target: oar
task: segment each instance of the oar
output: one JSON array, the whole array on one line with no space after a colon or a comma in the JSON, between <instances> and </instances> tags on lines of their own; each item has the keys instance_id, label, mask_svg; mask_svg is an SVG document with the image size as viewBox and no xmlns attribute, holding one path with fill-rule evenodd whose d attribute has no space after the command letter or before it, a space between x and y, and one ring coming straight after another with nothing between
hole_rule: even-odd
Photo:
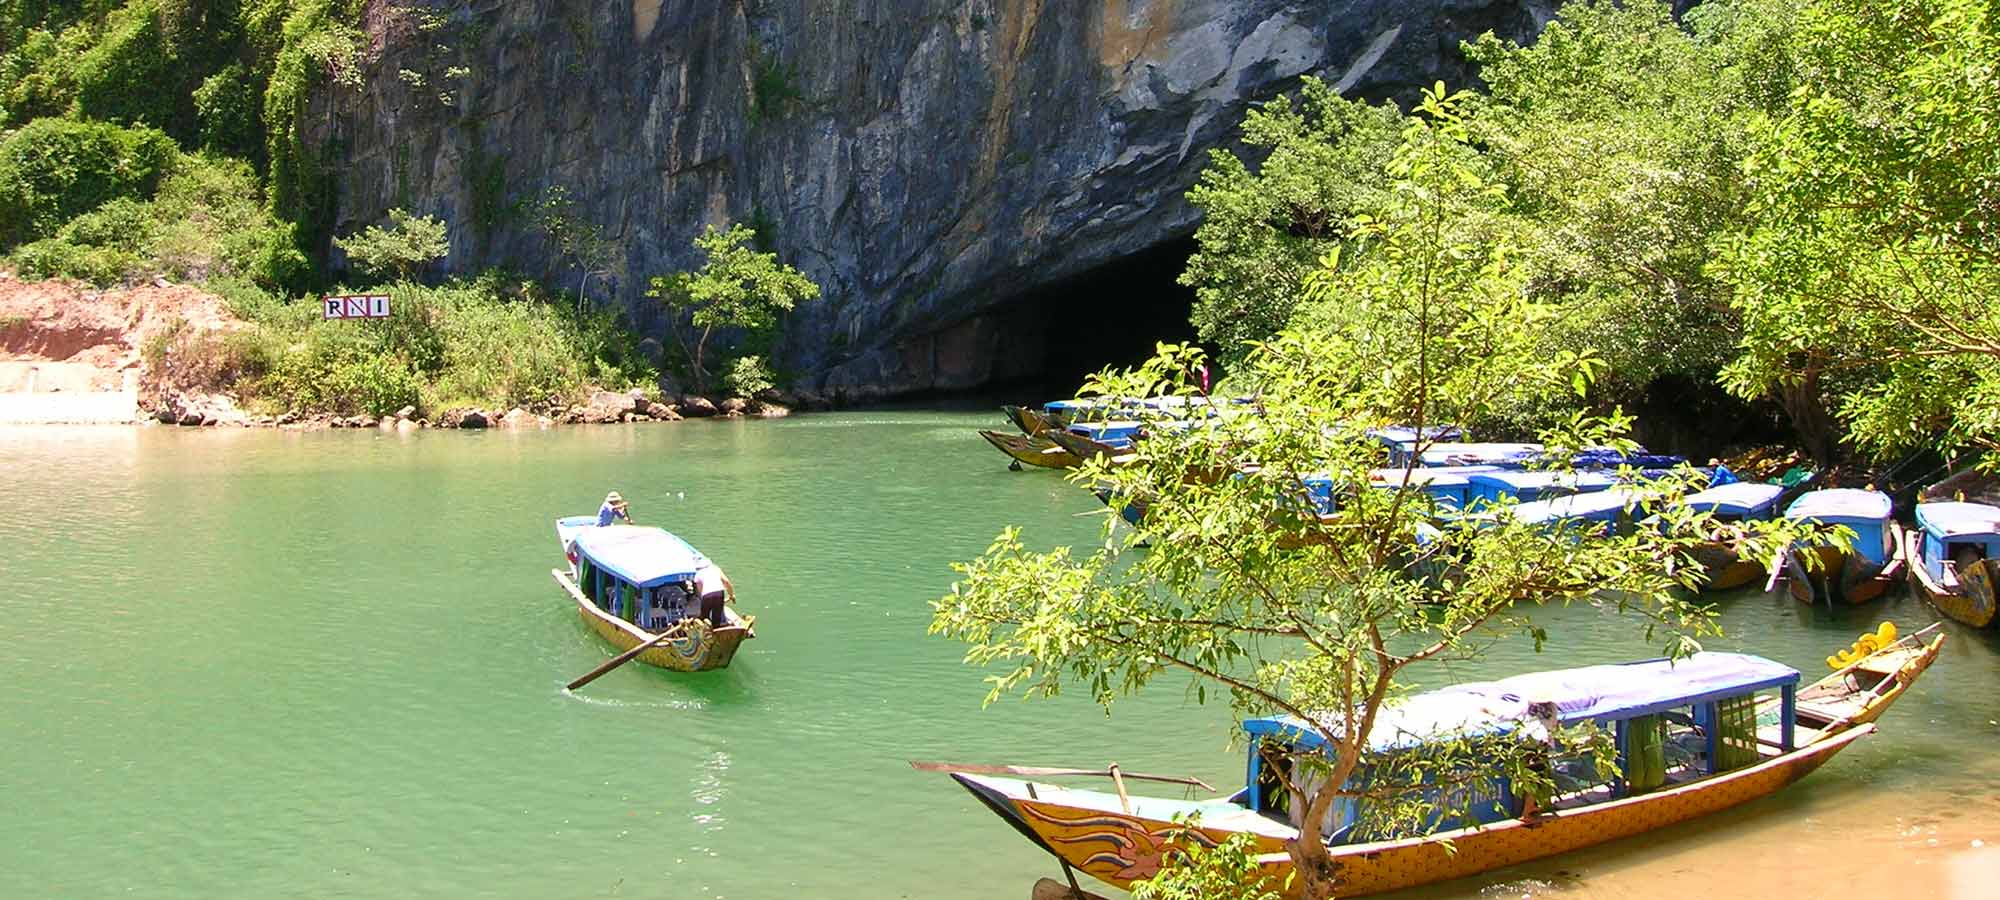
<instances>
[{"instance_id":1,"label":"oar","mask_svg":"<svg viewBox=\"0 0 2000 900\"><path fill-rule=\"evenodd\" d=\"M1096 769L1002 765L983 765L925 761L911 761L910 766L919 771L960 772L969 774L1034 776L1049 777L1081 776L1122 778L1196 786L1213 793L1216 789L1200 779L1189 777L1153 775L1119 770L1114 777L1114 768Z\"/></svg>"},{"instance_id":2,"label":"oar","mask_svg":"<svg viewBox=\"0 0 2000 900\"><path fill-rule=\"evenodd\" d=\"M679 634L692 619L685 619L641 644L607 661L586 674L574 680L567 685L568 690L574 691L588 684L604 674L622 665L639 656L642 652Z\"/></svg>"}]
</instances>

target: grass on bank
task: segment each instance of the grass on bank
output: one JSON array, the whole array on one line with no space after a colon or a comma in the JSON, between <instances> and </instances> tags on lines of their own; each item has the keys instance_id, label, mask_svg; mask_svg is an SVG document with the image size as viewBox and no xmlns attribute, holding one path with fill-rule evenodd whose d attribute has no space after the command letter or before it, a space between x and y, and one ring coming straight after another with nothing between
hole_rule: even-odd
<instances>
[{"instance_id":1,"label":"grass on bank","mask_svg":"<svg viewBox=\"0 0 2000 900\"><path fill-rule=\"evenodd\" d=\"M252 412L381 416L411 405L427 416L462 407L543 409L574 403L591 387L656 389L658 370L639 350L637 338L607 312L576 313L535 285L492 272L434 287L404 281L367 290L390 295L392 316L383 320L322 320L319 306L309 299L289 301L243 280L225 279L209 283L249 327L231 333L176 331L161 335L145 348L148 367L175 388L233 392Z\"/></svg>"}]
</instances>

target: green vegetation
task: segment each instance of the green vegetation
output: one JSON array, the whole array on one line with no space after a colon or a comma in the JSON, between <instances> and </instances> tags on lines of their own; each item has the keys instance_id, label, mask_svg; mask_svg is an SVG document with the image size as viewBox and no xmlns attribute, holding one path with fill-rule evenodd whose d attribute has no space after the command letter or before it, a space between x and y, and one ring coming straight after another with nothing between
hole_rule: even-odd
<instances>
[{"instance_id":1,"label":"green vegetation","mask_svg":"<svg viewBox=\"0 0 2000 900\"><path fill-rule=\"evenodd\" d=\"M1725 247L1723 269L1738 288L1732 302L1743 318L1743 354L1726 372L1730 388L1746 396L1778 395L1818 453L1842 436L1862 449L1882 456L1923 447L1984 450L1989 464L2000 456L2000 323L2000 43L2000 7L1970 0L1923 0L1894 4L1820 0L1804 7L1793 64L1796 83L1778 115L1760 128L1746 170L1755 191L1748 218Z\"/></svg>"},{"instance_id":2,"label":"green vegetation","mask_svg":"<svg viewBox=\"0 0 2000 900\"><path fill-rule=\"evenodd\" d=\"M776 254L754 250L755 232L740 224L722 232L710 227L693 244L705 255L705 263L696 272L680 272L652 278L646 295L660 301L668 311L671 329L682 346L696 392L706 390L710 373L705 358L709 343L718 331L735 332L740 339L754 340L775 328L780 313L791 310L797 302L816 299L821 289L797 270L779 262ZM769 375L758 358L753 375L768 383Z\"/></svg>"},{"instance_id":3,"label":"green vegetation","mask_svg":"<svg viewBox=\"0 0 2000 900\"><path fill-rule=\"evenodd\" d=\"M251 323L250 329L230 334L188 336L155 352L153 364L181 384L235 392L253 411L384 415L410 404L429 416L457 407L546 409L578 402L589 387L651 386L658 374L639 352L635 340L610 314L594 313L578 318L533 285L492 272L433 288L404 281L369 289L391 295L391 319L322 321L317 304L285 301L243 282L219 283L233 313Z\"/></svg>"},{"instance_id":4,"label":"green vegetation","mask_svg":"<svg viewBox=\"0 0 2000 900\"><path fill-rule=\"evenodd\" d=\"M430 414L456 406L545 408L574 401L589 386L651 385L657 374L611 315L584 311L581 293L609 266L609 244L557 193L538 209L539 220L583 272L574 313L537 286L490 274L431 287L413 282L426 265L448 253L445 222L393 210L388 224L332 240L329 150L304 139L307 103L317 90L356 90L361 80L360 0L88 0L76 3L0 0L0 213L0 258L28 277L64 276L107 285L161 276L210 285L251 327L223 335L171 329L146 349L155 374L180 389L233 390L254 410L379 415L411 404ZM322 321L311 289L325 286L314 258L337 245L359 270L389 279L395 317L385 321ZM489 233L501 211L504 177L497 160L476 161L471 175L481 184L474 228ZM466 69L427 57L427 69L403 76L449 105ZM396 6L384 14L407 17L418 33L431 36L449 23L435 10Z\"/></svg>"},{"instance_id":5,"label":"green vegetation","mask_svg":"<svg viewBox=\"0 0 2000 900\"><path fill-rule=\"evenodd\" d=\"M1504 190L1478 227L1511 250L1490 275L1495 289L1518 291L1538 309L1540 352L1602 359L1590 401L1599 410L1639 401L1662 389L1728 428L1755 415L1753 404L1774 403L1786 412L1803 446L1824 464L1853 451L1877 458L1918 448L2000 447L2000 404L1993 397L1996 263L1992 186L1999 178L2000 41L1989 3L1951 0L1884 6L1852 0L1709 0L1675 20L1666 3L1576 0L1528 47L1487 36L1466 46L1487 88L1464 104L1469 176ZM1349 314L1344 299L1306 303L1301 276L1322 254L1337 250L1364 266L1370 251L1359 214L1388 184L1379 163L1407 116L1341 99L1311 79L1296 96L1266 104L1243 123L1251 160L1220 151L1189 198L1206 213L1184 281L1197 289L1197 332L1233 360L1282 327L1312 328ZM1522 433L1557 422L1562 410L1532 404L1489 409L1488 433Z\"/></svg>"},{"instance_id":6,"label":"green vegetation","mask_svg":"<svg viewBox=\"0 0 2000 900\"><path fill-rule=\"evenodd\" d=\"M957 567L962 580L934 606L932 631L968 643L967 661L996 667L988 700L1015 693L1041 697L1078 687L1106 707L1166 676L1200 700L1225 692L1237 715L1294 715L1331 749L1265 746L1302 802L1300 834L1288 847L1304 897L1334 897L1338 887L1322 829L1335 803L1357 801L1357 833L1383 838L1423 834L1466 812L1481 785L1504 775L1523 796L1547 796L1556 791L1544 753L1591 760L1604 775L1613 758L1609 736L1591 727L1557 730L1552 748L1514 736L1442 736L1417 748L1381 749L1369 739L1383 704L1502 639L1551 641L1530 617L1534 606L1589 603L1618 613L1676 657L1713 632L1712 607L1685 598L1696 567L1688 554L1708 529L1706 517L1672 501L1697 479L1647 483L1647 508L1677 509L1676 527L1609 534L1582 523L1559 529L1477 515L1434 520L1422 491L1370 487L1383 450L1364 430L1378 425L1479 421L1496 409L1532 402L1565 410L1560 426L1540 435L1551 447L1623 446L1627 418L1586 414L1579 406L1599 365L1593 352L1544 353L1544 310L1519 287L1514 239L1503 227L1511 199L1475 146L1466 95L1447 96L1440 85L1404 123L1373 200L1362 203L1342 239L1351 252L1329 254L1306 278L1302 304L1344 307L1248 349L1235 376L1258 396L1258 415L1218 416L1195 428L1156 430L1120 465L1092 459L1071 478L1149 503L1144 520L1126 533L1110 515L1099 546L1036 552L1010 527L978 559ZM1154 360L1134 371L1101 373L1085 389L1117 396L1199 393L1199 351L1165 346ZM1255 897L1264 891L1215 873L1216 864L1250 865L1239 851L1180 874L1169 869L1155 896ZM1338 502L1317 515L1306 501L1308 472L1330 477ZM1764 523L1747 539L1745 553L1765 559L1789 525Z\"/></svg>"},{"instance_id":7,"label":"green vegetation","mask_svg":"<svg viewBox=\"0 0 2000 900\"><path fill-rule=\"evenodd\" d=\"M370 226L346 238L335 238L333 244L347 254L348 258L366 272L403 281L410 281L423 266L447 256L449 251L445 222L432 217L416 217L401 208L390 210L391 227Z\"/></svg>"}]
</instances>

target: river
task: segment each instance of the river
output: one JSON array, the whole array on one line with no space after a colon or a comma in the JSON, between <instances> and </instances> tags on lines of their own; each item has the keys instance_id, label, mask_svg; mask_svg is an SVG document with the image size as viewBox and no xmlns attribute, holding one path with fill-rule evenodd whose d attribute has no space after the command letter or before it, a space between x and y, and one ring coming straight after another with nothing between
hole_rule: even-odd
<instances>
[{"instance_id":1,"label":"river","mask_svg":"<svg viewBox=\"0 0 2000 900\"><path fill-rule=\"evenodd\" d=\"M0 636L0 897L409 897L1020 898L1055 865L943 776L911 771L908 759L1102 765L1196 774L1220 786L1241 777L1224 707L1196 707L1173 681L1106 714L1081 698L982 704L982 673L961 664L962 646L925 635L930 602L950 588L950 562L975 555L1009 522L1039 546L1095 541L1101 506L1051 472L1013 472L972 430L1000 426L997 413L859 412L782 419L516 432L374 432L35 427L0 429ZM1869 738L1778 796L1678 828L1419 892L1423 897L1560 897L1991 896L2000 866L2000 639L1953 626L1942 659ZM622 491L639 521L683 534L728 569L759 632L727 670L683 676L631 665L571 696L561 686L608 656L547 573L559 561L550 520L593 511L607 489ZM1709 644L1770 655L1818 678L1826 655L1886 615L1908 630L1935 618L1907 597L1837 614L1755 594L1721 600L1727 637ZM1461 674L1470 677L1650 655L1636 625L1581 608L1542 613L1551 651L1516 642Z\"/></svg>"}]
</instances>

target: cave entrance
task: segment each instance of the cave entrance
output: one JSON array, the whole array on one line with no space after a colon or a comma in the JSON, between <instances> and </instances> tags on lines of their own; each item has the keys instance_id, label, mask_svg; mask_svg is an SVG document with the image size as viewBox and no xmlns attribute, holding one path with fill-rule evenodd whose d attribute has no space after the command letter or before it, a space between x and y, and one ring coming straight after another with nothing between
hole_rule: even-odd
<instances>
[{"instance_id":1,"label":"cave entrance","mask_svg":"<svg viewBox=\"0 0 2000 900\"><path fill-rule=\"evenodd\" d=\"M982 393L994 401L1037 405L1047 400L1072 396L1084 377L1108 366L1133 366L1151 357L1158 342L1190 342L1196 337L1190 318L1195 292L1177 281L1197 246L1192 237L1166 242L1028 292L992 310L1014 339L1004 342L1017 348L1013 359L995 361L993 379Z\"/></svg>"}]
</instances>

